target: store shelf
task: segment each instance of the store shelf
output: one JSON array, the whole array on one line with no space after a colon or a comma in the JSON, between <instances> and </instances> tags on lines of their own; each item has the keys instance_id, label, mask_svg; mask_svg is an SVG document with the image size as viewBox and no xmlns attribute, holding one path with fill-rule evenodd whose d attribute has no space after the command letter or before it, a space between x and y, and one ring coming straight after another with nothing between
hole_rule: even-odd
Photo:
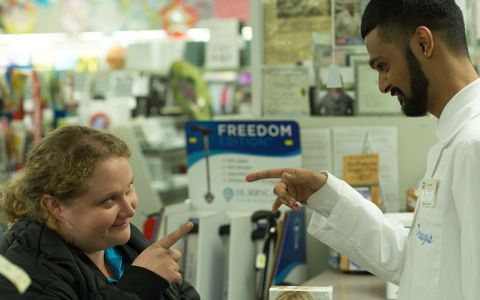
<instances>
[{"instance_id":1,"label":"store shelf","mask_svg":"<svg viewBox=\"0 0 480 300\"><path fill-rule=\"evenodd\" d=\"M152 181L151 185L154 190L159 193L165 193L171 191L179 190L188 188L188 176L185 174L177 174L172 176L172 178L171 182L162 181L158 180Z\"/></svg>"}]
</instances>

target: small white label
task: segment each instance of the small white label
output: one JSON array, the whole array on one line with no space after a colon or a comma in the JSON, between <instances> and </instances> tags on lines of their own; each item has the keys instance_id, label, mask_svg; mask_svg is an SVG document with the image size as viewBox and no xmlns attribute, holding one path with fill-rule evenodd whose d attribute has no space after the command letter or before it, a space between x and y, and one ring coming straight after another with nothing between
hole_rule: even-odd
<instances>
[{"instance_id":1,"label":"small white label","mask_svg":"<svg viewBox=\"0 0 480 300\"><path fill-rule=\"evenodd\" d=\"M23 294L31 283L31 279L27 273L22 269L16 265L15 265L5 258L4 256L0 255L0 274L5 277L15 285L20 294Z\"/></svg>"},{"instance_id":2,"label":"small white label","mask_svg":"<svg viewBox=\"0 0 480 300\"><path fill-rule=\"evenodd\" d=\"M256 264L255 264L257 269L264 269L266 266L266 258L265 254L261 253L259 254L257 254L256 259Z\"/></svg>"},{"instance_id":3,"label":"small white label","mask_svg":"<svg viewBox=\"0 0 480 300\"><path fill-rule=\"evenodd\" d=\"M423 207L431 207L431 208L435 207L436 203L436 194L438 181L436 179L432 179L428 178L430 179L424 179L421 183L420 191L420 195L419 195L421 203Z\"/></svg>"}]
</instances>

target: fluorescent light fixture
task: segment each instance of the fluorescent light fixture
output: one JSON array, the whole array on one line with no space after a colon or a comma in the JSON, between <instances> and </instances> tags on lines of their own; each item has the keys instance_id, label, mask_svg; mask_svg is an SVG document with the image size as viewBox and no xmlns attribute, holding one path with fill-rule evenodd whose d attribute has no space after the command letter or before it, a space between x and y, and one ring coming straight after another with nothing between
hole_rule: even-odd
<instances>
[{"instance_id":1,"label":"fluorescent light fixture","mask_svg":"<svg viewBox=\"0 0 480 300\"><path fill-rule=\"evenodd\" d=\"M187 30L187 40L194 41L204 42L208 42L210 39L210 30L206 28L192 28Z\"/></svg>"},{"instance_id":2,"label":"fluorescent light fixture","mask_svg":"<svg viewBox=\"0 0 480 300\"><path fill-rule=\"evenodd\" d=\"M31 56L27 54L23 53L23 54L18 53L15 57L12 58L12 63L16 65L17 66L23 67L27 67L31 66Z\"/></svg>"},{"instance_id":3,"label":"fluorescent light fixture","mask_svg":"<svg viewBox=\"0 0 480 300\"><path fill-rule=\"evenodd\" d=\"M123 42L128 41L145 40L166 39L167 37L167 33L163 30L140 30L138 31L117 31L112 33L112 38L115 40L121 41Z\"/></svg>"},{"instance_id":4,"label":"fluorescent light fixture","mask_svg":"<svg viewBox=\"0 0 480 300\"><path fill-rule=\"evenodd\" d=\"M0 43L12 43L27 42L31 43L36 42L43 42L41 43L50 42L57 42L66 41L67 35L63 33L36 33L34 34L0 34Z\"/></svg>"},{"instance_id":5,"label":"fluorescent light fixture","mask_svg":"<svg viewBox=\"0 0 480 300\"><path fill-rule=\"evenodd\" d=\"M106 36L101 32L83 32L78 35L79 40L84 41L97 41L101 40Z\"/></svg>"},{"instance_id":6,"label":"fluorescent light fixture","mask_svg":"<svg viewBox=\"0 0 480 300\"><path fill-rule=\"evenodd\" d=\"M239 75L235 72L231 71L225 71L221 72L205 72L203 76L206 81L214 81L229 82L233 82L237 80L238 76Z\"/></svg>"},{"instance_id":7,"label":"fluorescent light fixture","mask_svg":"<svg viewBox=\"0 0 480 300\"><path fill-rule=\"evenodd\" d=\"M11 63L10 58L6 55L2 55L4 54L0 53L0 69L1 67L5 67L7 66Z\"/></svg>"},{"instance_id":8,"label":"fluorescent light fixture","mask_svg":"<svg viewBox=\"0 0 480 300\"><path fill-rule=\"evenodd\" d=\"M53 42L65 42L70 40L89 41L98 41L106 39L109 36L103 33L104 32L82 32L75 36L70 36L64 33L43 33L21 34L0 34L0 43L10 43L29 42L27 43L38 42L46 43ZM115 31L110 36L113 40L124 42L133 42L139 40L149 40L168 39L168 33L164 30L137 30L135 31ZM189 28L186 33L186 39L192 41L208 42L210 39L210 30L206 28ZM252 31L251 27L246 26L242 28L242 35L245 40L252 40Z\"/></svg>"}]
</instances>

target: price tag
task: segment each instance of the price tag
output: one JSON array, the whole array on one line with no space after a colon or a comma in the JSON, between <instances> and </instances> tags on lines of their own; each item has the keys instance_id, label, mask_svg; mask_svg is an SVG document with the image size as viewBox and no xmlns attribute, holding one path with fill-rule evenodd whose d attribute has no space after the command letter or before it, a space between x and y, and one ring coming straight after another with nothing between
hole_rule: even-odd
<instances>
[{"instance_id":1,"label":"price tag","mask_svg":"<svg viewBox=\"0 0 480 300\"><path fill-rule=\"evenodd\" d=\"M264 269L266 266L266 258L265 254L261 253L256 256L256 261L255 265L257 269Z\"/></svg>"}]
</instances>

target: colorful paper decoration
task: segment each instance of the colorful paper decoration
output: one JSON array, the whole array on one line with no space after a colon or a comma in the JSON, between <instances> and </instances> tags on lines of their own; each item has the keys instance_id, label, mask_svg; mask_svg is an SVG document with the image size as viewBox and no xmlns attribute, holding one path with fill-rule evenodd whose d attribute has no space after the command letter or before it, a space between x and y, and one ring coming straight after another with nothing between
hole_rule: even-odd
<instances>
[{"instance_id":1,"label":"colorful paper decoration","mask_svg":"<svg viewBox=\"0 0 480 300\"><path fill-rule=\"evenodd\" d=\"M35 0L35 2L39 5L46 7L50 6L52 4L53 0Z\"/></svg>"},{"instance_id":2,"label":"colorful paper decoration","mask_svg":"<svg viewBox=\"0 0 480 300\"><path fill-rule=\"evenodd\" d=\"M64 28L67 32L75 34L80 32L89 30L89 26L91 9L91 5L89 1L85 0L65 0L63 4L62 15L61 20Z\"/></svg>"},{"instance_id":3,"label":"colorful paper decoration","mask_svg":"<svg viewBox=\"0 0 480 300\"><path fill-rule=\"evenodd\" d=\"M116 0L97 0L95 1L91 1L91 7L92 13L90 17L90 26L91 30L95 31L99 31L104 33L109 34L117 30L120 30L122 25L123 19L119 5Z\"/></svg>"},{"instance_id":4,"label":"colorful paper decoration","mask_svg":"<svg viewBox=\"0 0 480 300\"><path fill-rule=\"evenodd\" d=\"M197 11L200 20L204 20L211 19L215 17L214 12L214 6L213 0L188 0L187 3Z\"/></svg>"},{"instance_id":5,"label":"colorful paper decoration","mask_svg":"<svg viewBox=\"0 0 480 300\"><path fill-rule=\"evenodd\" d=\"M170 36L180 38L185 37L186 31L194 25L198 19L198 15L197 11L193 8L187 5L181 0L173 0L170 4L166 5L159 13L163 23L164 28Z\"/></svg>"},{"instance_id":6,"label":"colorful paper decoration","mask_svg":"<svg viewBox=\"0 0 480 300\"><path fill-rule=\"evenodd\" d=\"M160 1L156 0L117 0L121 12L124 18L124 21L122 25L122 29L127 30L134 30L157 29L160 25L161 20L160 19L159 12L160 8L164 6L167 1L163 0Z\"/></svg>"},{"instance_id":7,"label":"colorful paper decoration","mask_svg":"<svg viewBox=\"0 0 480 300\"><path fill-rule=\"evenodd\" d=\"M110 124L111 121L109 116L105 113L101 112L95 112L89 119L89 126L92 128L100 130L104 130L109 128Z\"/></svg>"},{"instance_id":8,"label":"colorful paper decoration","mask_svg":"<svg viewBox=\"0 0 480 300\"><path fill-rule=\"evenodd\" d=\"M13 0L5 2L1 8L1 13L3 25L5 32L15 34L31 33L37 21L37 11L35 6L28 0L18 1L20 0Z\"/></svg>"}]
</instances>

